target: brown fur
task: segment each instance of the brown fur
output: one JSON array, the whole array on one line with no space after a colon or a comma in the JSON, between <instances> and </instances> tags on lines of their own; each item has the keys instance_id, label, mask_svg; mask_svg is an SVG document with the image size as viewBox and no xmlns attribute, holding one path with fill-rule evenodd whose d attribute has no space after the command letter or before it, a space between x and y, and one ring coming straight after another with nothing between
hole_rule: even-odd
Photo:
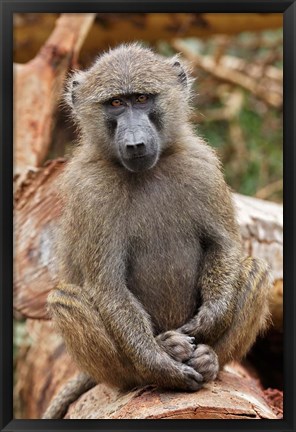
<instances>
[{"instance_id":1,"label":"brown fur","mask_svg":"<svg viewBox=\"0 0 296 432\"><path fill-rule=\"evenodd\" d=\"M103 55L88 71L76 73L70 82L68 98L81 131L81 144L67 167L61 183L61 192L64 202L64 208L59 235L58 253L62 285L49 295L48 304L54 320L74 358L82 369L97 381L127 389L137 385L154 384L168 388L187 390L198 390L203 382L215 379L218 369L231 359L240 359L247 351L266 322L270 282L265 264L259 260L243 257L231 196L220 169L220 165L214 152L202 139L194 134L189 123L189 87L178 81L181 65L174 59L165 59L137 45L122 46ZM127 171L117 159L111 147L101 102L122 93L158 93L157 104L162 121L160 158L154 168L138 173Z\"/></svg>"}]
</instances>

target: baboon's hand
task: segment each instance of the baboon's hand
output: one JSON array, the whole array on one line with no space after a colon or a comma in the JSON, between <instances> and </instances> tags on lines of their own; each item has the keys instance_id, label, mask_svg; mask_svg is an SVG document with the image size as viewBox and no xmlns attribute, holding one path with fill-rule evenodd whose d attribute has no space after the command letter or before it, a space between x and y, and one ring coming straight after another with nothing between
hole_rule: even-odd
<instances>
[{"instance_id":1,"label":"baboon's hand","mask_svg":"<svg viewBox=\"0 0 296 432\"><path fill-rule=\"evenodd\" d=\"M160 387L179 391L181 390L189 392L198 390L202 387L204 380L200 372L196 370L192 367L185 363L186 358L188 361L194 353L195 346L192 342L193 338L183 335L176 331L168 331L156 337L154 342L157 342L158 346L154 352L154 356L152 357L154 347L152 344L146 364L145 370L141 370L142 375L146 383L156 384Z\"/></svg>"},{"instance_id":2,"label":"baboon's hand","mask_svg":"<svg viewBox=\"0 0 296 432\"><path fill-rule=\"evenodd\" d=\"M199 309L198 314L187 323L178 329L178 331L191 336L194 336L197 344L204 342L208 343L217 341L221 336L229 325L228 321L229 317L225 312L221 306L220 309L218 304L207 304L209 305L204 305ZM224 311L218 314L219 309Z\"/></svg>"},{"instance_id":3,"label":"baboon's hand","mask_svg":"<svg viewBox=\"0 0 296 432\"><path fill-rule=\"evenodd\" d=\"M199 390L202 386L204 381L202 375L192 367L182 363L181 368L183 375L183 379L181 384L177 387L176 385L176 390L181 389L185 391L195 391Z\"/></svg>"},{"instance_id":4,"label":"baboon's hand","mask_svg":"<svg viewBox=\"0 0 296 432\"><path fill-rule=\"evenodd\" d=\"M199 344L195 350L192 356L186 363L193 368L203 376L203 381L208 382L214 380L217 376L219 368L218 356L210 346L203 344Z\"/></svg>"},{"instance_id":5,"label":"baboon's hand","mask_svg":"<svg viewBox=\"0 0 296 432\"><path fill-rule=\"evenodd\" d=\"M196 391L202 387L203 383L203 376L193 368L185 363L178 362L171 358L168 354L161 350L154 359L154 361L151 368L145 370L146 376L146 381L157 385L163 388L186 391Z\"/></svg>"},{"instance_id":6,"label":"baboon's hand","mask_svg":"<svg viewBox=\"0 0 296 432\"><path fill-rule=\"evenodd\" d=\"M163 350L175 360L179 362L184 362L188 360L192 357L194 350L196 347L195 343L195 338L181 333L177 331L171 330L160 334L156 337L156 341Z\"/></svg>"}]
</instances>

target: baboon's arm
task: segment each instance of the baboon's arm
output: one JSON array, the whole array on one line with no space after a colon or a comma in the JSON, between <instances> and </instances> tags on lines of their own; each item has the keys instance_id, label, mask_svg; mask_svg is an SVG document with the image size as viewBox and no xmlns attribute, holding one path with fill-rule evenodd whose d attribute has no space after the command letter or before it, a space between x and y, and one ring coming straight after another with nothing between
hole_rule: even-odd
<instances>
[{"instance_id":1,"label":"baboon's arm","mask_svg":"<svg viewBox=\"0 0 296 432\"><path fill-rule=\"evenodd\" d=\"M203 261L203 265L198 283L198 291L200 292L202 304L197 313L190 321L181 327L181 332L196 336L196 342L210 343L219 338L231 324L236 303L237 291L237 284L239 279L240 263L241 260L238 253L239 249L236 243L228 239L216 236L215 240L211 239L205 253Z\"/></svg>"},{"instance_id":2,"label":"baboon's arm","mask_svg":"<svg viewBox=\"0 0 296 432\"><path fill-rule=\"evenodd\" d=\"M127 288L124 281L116 281L108 278L108 276L98 277L96 289L97 295L95 301L95 305L105 326L113 339L117 342L121 349L130 360L136 364L146 364L147 360L146 356L147 352L155 350L155 353L160 350L159 346L155 340L149 315L131 292Z\"/></svg>"}]
</instances>

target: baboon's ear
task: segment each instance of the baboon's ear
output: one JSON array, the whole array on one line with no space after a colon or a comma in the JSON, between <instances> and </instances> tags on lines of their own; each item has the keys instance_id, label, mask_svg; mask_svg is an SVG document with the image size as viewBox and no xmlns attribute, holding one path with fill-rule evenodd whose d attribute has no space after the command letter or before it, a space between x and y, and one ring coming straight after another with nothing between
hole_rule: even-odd
<instances>
[{"instance_id":1,"label":"baboon's ear","mask_svg":"<svg viewBox=\"0 0 296 432\"><path fill-rule=\"evenodd\" d=\"M78 89L81 84L84 80L84 72L77 71L72 74L72 75L68 80L66 89L65 94L65 99L68 104L74 109L76 100L77 92Z\"/></svg>"},{"instance_id":2,"label":"baboon's ear","mask_svg":"<svg viewBox=\"0 0 296 432\"><path fill-rule=\"evenodd\" d=\"M188 85L188 79L187 74L184 68L181 64L177 56L172 59L173 63L172 62L173 66L175 69L177 74L178 80L184 87L187 87Z\"/></svg>"}]
</instances>

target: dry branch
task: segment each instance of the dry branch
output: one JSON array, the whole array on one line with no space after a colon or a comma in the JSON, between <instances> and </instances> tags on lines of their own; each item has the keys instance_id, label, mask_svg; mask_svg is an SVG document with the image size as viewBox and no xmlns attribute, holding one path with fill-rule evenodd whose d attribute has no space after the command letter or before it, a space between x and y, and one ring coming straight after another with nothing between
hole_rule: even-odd
<instances>
[{"instance_id":1,"label":"dry branch","mask_svg":"<svg viewBox=\"0 0 296 432\"><path fill-rule=\"evenodd\" d=\"M267 199L273 194L276 192L284 190L283 189L283 178L269 184L257 191L255 196L258 198L263 199Z\"/></svg>"},{"instance_id":2,"label":"dry branch","mask_svg":"<svg viewBox=\"0 0 296 432\"><path fill-rule=\"evenodd\" d=\"M274 67L264 68L260 69L259 65L251 67L249 73L249 67L244 60L233 58L229 56L222 56L217 63L212 56L202 56L188 48L185 44L178 40L175 40L172 45L176 50L181 52L184 56L194 67L202 69L211 74L218 79L227 82L237 85L249 91L257 97L261 99L268 104L277 108L281 108L283 103L283 93L282 80L280 80L281 71L277 72Z\"/></svg>"},{"instance_id":3,"label":"dry branch","mask_svg":"<svg viewBox=\"0 0 296 432\"><path fill-rule=\"evenodd\" d=\"M64 14L57 20L55 29L35 58L26 64L14 64L14 124L15 172L18 175L26 171L28 167L39 167L47 154L51 140L51 134L54 118L53 114L62 92L64 79L69 68L76 63L80 48L95 17L95 14Z\"/></svg>"},{"instance_id":4,"label":"dry branch","mask_svg":"<svg viewBox=\"0 0 296 432\"><path fill-rule=\"evenodd\" d=\"M224 106L220 108L213 108L208 110L204 109L202 113L192 113L191 120L198 123L214 121L222 121L220 120L229 121L238 118L240 112L243 106L244 98L243 93L241 89L237 89L232 92L224 92L223 95L224 102Z\"/></svg>"}]
</instances>

